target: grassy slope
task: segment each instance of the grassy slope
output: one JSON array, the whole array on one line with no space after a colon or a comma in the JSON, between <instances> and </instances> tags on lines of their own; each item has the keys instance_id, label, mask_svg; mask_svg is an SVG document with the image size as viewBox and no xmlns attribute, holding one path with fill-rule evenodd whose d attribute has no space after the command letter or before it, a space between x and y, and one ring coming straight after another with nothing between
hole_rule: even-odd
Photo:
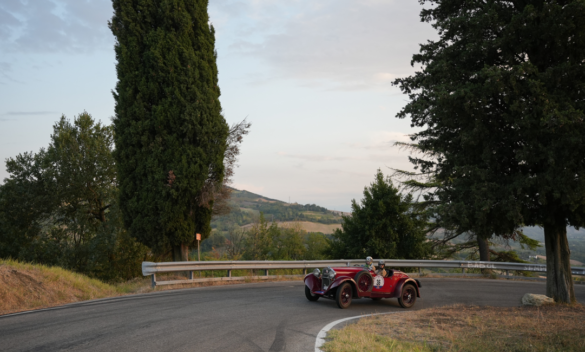
<instances>
[{"instance_id":1,"label":"grassy slope","mask_svg":"<svg viewBox=\"0 0 585 352\"><path fill-rule=\"evenodd\" d=\"M427 309L396 314L378 316L361 319L358 324L351 324L340 330L330 332L328 341L322 350L340 352L351 351L495 351L585 351L585 309L582 305L570 306L561 305L541 307L500 308L496 307L469 307L458 305L457 306Z\"/></svg>"},{"instance_id":2,"label":"grassy slope","mask_svg":"<svg viewBox=\"0 0 585 352\"><path fill-rule=\"evenodd\" d=\"M50 267L39 265L25 264L10 260L0 260L0 314L5 314L11 312L58 305L73 302L112 296L120 294L119 290L115 287L94 279L56 267Z\"/></svg>"},{"instance_id":3,"label":"grassy slope","mask_svg":"<svg viewBox=\"0 0 585 352\"><path fill-rule=\"evenodd\" d=\"M306 221L290 222L278 222L277 225L282 228L285 228L296 225L298 224L302 229L308 232L320 232L324 234L329 234L333 233L335 229L341 228L341 224L323 224L312 222ZM242 228L247 229L251 228L252 224L242 226Z\"/></svg>"}]
</instances>

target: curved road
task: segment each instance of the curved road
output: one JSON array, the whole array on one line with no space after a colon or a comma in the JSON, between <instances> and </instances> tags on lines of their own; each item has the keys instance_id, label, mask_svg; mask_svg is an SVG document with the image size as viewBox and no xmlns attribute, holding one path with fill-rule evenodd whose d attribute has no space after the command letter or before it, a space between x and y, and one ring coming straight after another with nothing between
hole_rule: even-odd
<instances>
[{"instance_id":1,"label":"curved road","mask_svg":"<svg viewBox=\"0 0 585 352\"><path fill-rule=\"evenodd\" d=\"M394 299L374 302L366 299L354 300L350 308L345 310L338 309L334 301L324 300L309 302L304 296L304 283L296 281L208 287L177 290L83 302L50 309L0 317L0 350L5 351L200 351L313 351L316 335L327 323L341 318L376 312L405 312ZM413 310L457 303L496 306L518 306L523 293L545 293L544 283L495 280L422 278L421 296ZM578 301L585 304L585 286L576 284L575 289Z\"/></svg>"}]
</instances>

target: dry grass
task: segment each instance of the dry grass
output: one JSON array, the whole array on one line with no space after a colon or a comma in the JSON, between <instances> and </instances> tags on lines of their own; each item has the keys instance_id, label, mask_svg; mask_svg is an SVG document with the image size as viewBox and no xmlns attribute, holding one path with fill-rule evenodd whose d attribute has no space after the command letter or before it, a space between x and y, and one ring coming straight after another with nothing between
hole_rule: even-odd
<instances>
[{"instance_id":1,"label":"dry grass","mask_svg":"<svg viewBox=\"0 0 585 352\"><path fill-rule=\"evenodd\" d=\"M10 260L0 260L0 315L23 311L57 306L69 303L101 298L186 288L226 285L261 282L291 281L291 278L279 277L273 279L261 280L247 278L243 281L227 281L192 283L158 286L154 289L151 288L151 282L149 277L134 279L123 283L112 285L57 267L50 267L34 264L26 264ZM179 280L185 278L174 275L159 275L158 279L171 280ZM297 279L302 281L302 275Z\"/></svg>"},{"instance_id":2,"label":"dry grass","mask_svg":"<svg viewBox=\"0 0 585 352\"><path fill-rule=\"evenodd\" d=\"M74 302L118 295L117 288L97 280L56 267L50 267L39 265L25 264L10 260L0 260L0 314L5 314L13 312L53 306Z\"/></svg>"},{"instance_id":3,"label":"dry grass","mask_svg":"<svg viewBox=\"0 0 585 352\"><path fill-rule=\"evenodd\" d=\"M536 307L505 308L468 306L457 305L449 307L427 309L395 314L377 316L361 319L358 324L351 324L340 330L332 331L328 336L329 340L322 349L328 351L487 351L585 351L585 308L580 305L573 306L559 305Z\"/></svg>"},{"instance_id":4,"label":"dry grass","mask_svg":"<svg viewBox=\"0 0 585 352\"><path fill-rule=\"evenodd\" d=\"M323 224L314 222L306 221L284 221L280 222L276 222L277 226L284 228L289 228L295 226L299 226L303 230L310 232L320 232L324 234L331 234L337 229L341 229L341 224ZM247 229L251 228L254 224L249 224L242 226L243 229Z\"/></svg>"}]
</instances>

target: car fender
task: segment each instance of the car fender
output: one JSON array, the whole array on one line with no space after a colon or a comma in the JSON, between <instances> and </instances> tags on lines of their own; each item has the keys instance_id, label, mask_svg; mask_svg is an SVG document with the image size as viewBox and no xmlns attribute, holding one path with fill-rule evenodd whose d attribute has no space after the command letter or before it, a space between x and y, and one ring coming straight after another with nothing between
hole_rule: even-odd
<instances>
[{"instance_id":1,"label":"car fender","mask_svg":"<svg viewBox=\"0 0 585 352\"><path fill-rule=\"evenodd\" d=\"M351 285L353 294L354 297L358 297L357 286L356 282L350 277L346 276L343 276L338 278L332 283L328 289L328 291L330 291L341 285L343 283L349 281Z\"/></svg>"},{"instance_id":2,"label":"car fender","mask_svg":"<svg viewBox=\"0 0 585 352\"><path fill-rule=\"evenodd\" d=\"M321 280L313 275L314 274L309 274L305 276L304 280L305 284L312 292L319 291L321 290Z\"/></svg>"},{"instance_id":3,"label":"car fender","mask_svg":"<svg viewBox=\"0 0 585 352\"><path fill-rule=\"evenodd\" d=\"M402 289L405 284L410 283L415 287L417 293L417 297L421 298L420 297L419 285L418 285L417 281L411 278L403 278L398 281L393 294L393 297L398 297L401 295Z\"/></svg>"}]
</instances>

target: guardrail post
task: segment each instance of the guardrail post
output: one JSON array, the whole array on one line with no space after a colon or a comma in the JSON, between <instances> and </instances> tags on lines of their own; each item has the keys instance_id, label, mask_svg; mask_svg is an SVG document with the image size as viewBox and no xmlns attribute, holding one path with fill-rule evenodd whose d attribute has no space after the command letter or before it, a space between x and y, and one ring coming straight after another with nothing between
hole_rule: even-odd
<instances>
[{"instance_id":1,"label":"guardrail post","mask_svg":"<svg viewBox=\"0 0 585 352\"><path fill-rule=\"evenodd\" d=\"M421 269L419 266L418 271L420 277L421 274Z\"/></svg>"},{"instance_id":2,"label":"guardrail post","mask_svg":"<svg viewBox=\"0 0 585 352\"><path fill-rule=\"evenodd\" d=\"M506 278L507 276L509 280L509 270L507 269L505 270L506 274Z\"/></svg>"},{"instance_id":3,"label":"guardrail post","mask_svg":"<svg viewBox=\"0 0 585 352\"><path fill-rule=\"evenodd\" d=\"M303 274L306 275L307 275L307 270L305 267L303 270Z\"/></svg>"},{"instance_id":4,"label":"guardrail post","mask_svg":"<svg viewBox=\"0 0 585 352\"><path fill-rule=\"evenodd\" d=\"M151 282L152 288L155 288L156 284L156 276L157 275L153 274L151 276Z\"/></svg>"},{"instance_id":5,"label":"guardrail post","mask_svg":"<svg viewBox=\"0 0 585 352\"><path fill-rule=\"evenodd\" d=\"M189 271L189 280L193 280L193 271Z\"/></svg>"},{"instance_id":6,"label":"guardrail post","mask_svg":"<svg viewBox=\"0 0 585 352\"><path fill-rule=\"evenodd\" d=\"M228 277L232 277L231 272L231 270L229 270L228 269L227 274Z\"/></svg>"},{"instance_id":7,"label":"guardrail post","mask_svg":"<svg viewBox=\"0 0 585 352\"><path fill-rule=\"evenodd\" d=\"M267 269L265 269L265 276L268 276L269 272L269 270Z\"/></svg>"},{"instance_id":8,"label":"guardrail post","mask_svg":"<svg viewBox=\"0 0 585 352\"><path fill-rule=\"evenodd\" d=\"M466 272L466 268L462 268L462 272L465 277Z\"/></svg>"}]
</instances>

